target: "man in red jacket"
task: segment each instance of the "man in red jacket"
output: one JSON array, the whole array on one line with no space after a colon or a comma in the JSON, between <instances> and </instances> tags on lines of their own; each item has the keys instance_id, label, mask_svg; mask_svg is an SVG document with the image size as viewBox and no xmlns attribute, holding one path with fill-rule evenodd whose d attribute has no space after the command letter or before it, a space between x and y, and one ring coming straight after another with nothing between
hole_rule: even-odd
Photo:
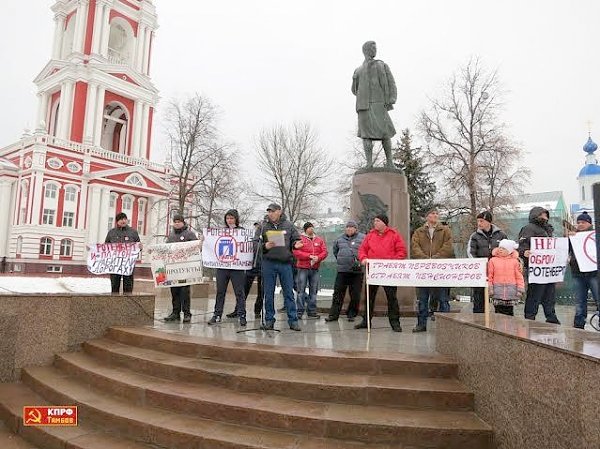
<instances>
[{"instance_id":1,"label":"man in red jacket","mask_svg":"<svg viewBox=\"0 0 600 449\"><path fill-rule=\"evenodd\" d=\"M406 259L407 253L405 242L402 237L395 229L388 227L389 219L385 214L378 214L373 221L373 229L368 233L359 249L359 259L363 265L370 259ZM383 286L388 302L388 318L393 331L398 332L402 331L399 319L399 309L397 297L397 287L393 286ZM369 285L369 323L373 315L375 300L379 285ZM367 328L366 307L366 297L362 322L355 326L356 329Z\"/></svg>"},{"instance_id":2,"label":"man in red jacket","mask_svg":"<svg viewBox=\"0 0 600 449\"><path fill-rule=\"evenodd\" d=\"M314 227L312 223L308 222L303 225L304 232L301 236L301 245L297 245L293 252L296 261L297 275L296 279L297 287L297 311L298 319L302 319L306 307L307 317L312 318L318 318L316 302L319 279L319 271L320 262L326 258L328 254L326 244L323 240L314 233ZM309 294L305 295L305 289L308 283L309 289Z\"/></svg>"}]
</instances>

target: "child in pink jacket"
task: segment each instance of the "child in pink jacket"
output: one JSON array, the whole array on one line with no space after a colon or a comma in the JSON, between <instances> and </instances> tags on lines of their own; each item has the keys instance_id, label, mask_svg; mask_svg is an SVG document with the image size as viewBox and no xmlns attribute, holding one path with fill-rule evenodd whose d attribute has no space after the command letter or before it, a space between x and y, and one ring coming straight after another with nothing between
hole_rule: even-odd
<instances>
[{"instance_id":1,"label":"child in pink jacket","mask_svg":"<svg viewBox=\"0 0 600 449\"><path fill-rule=\"evenodd\" d=\"M519 260L519 256L516 250L518 247L517 243L511 240L504 239L499 242L499 246L492 251L493 256L488 263L488 281L491 294L495 308L494 312L514 316L514 306L518 301L524 291L524 280Z\"/></svg>"}]
</instances>

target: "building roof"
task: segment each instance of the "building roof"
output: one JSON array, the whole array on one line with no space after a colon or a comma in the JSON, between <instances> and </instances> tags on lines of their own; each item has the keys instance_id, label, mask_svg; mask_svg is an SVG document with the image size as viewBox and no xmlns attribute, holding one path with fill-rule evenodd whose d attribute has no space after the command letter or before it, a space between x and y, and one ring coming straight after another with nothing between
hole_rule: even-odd
<instances>
[{"instance_id":1,"label":"building roof","mask_svg":"<svg viewBox=\"0 0 600 449\"><path fill-rule=\"evenodd\" d=\"M540 206L550 210L555 210L562 200L564 203L562 191L552 191L548 192L529 193L516 196L514 200L515 204L514 209L519 212L523 211L527 211L536 206Z\"/></svg>"},{"instance_id":2,"label":"building roof","mask_svg":"<svg viewBox=\"0 0 600 449\"><path fill-rule=\"evenodd\" d=\"M596 164L586 164L580 171L578 177L585 176L599 175L600 173L600 165Z\"/></svg>"},{"instance_id":3,"label":"building roof","mask_svg":"<svg viewBox=\"0 0 600 449\"><path fill-rule=\"evenodd\" d=\"M584 151L589 154L593 153L597 150L598 146L591 138L591 136L589 136L587 141L585 145L583 147L583 151Z\"/></svg>"}]
</instances>

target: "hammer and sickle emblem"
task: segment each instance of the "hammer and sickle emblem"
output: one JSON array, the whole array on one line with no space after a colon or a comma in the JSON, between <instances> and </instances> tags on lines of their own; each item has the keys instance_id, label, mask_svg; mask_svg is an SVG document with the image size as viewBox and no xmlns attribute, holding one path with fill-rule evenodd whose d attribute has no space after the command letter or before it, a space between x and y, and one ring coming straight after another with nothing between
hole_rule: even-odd
<instances>
[{"instance_id":1,"label":"hammer and sickle emblem","mask_svg":"<svg viewBox=\"0 0 600 449\"><path fill-rule=\"evenodd\" d=\"M33 409L28 412L26 423L29 424L31 423L36 424L41 424L42 422L42 416L41 412L37 409Z\"/></svg>"}]
</instances>

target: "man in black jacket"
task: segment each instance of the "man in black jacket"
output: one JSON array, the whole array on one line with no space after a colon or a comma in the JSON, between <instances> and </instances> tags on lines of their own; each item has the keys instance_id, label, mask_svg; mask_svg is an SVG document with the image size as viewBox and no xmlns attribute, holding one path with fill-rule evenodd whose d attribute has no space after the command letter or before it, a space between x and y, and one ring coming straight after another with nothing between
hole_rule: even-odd
<instances>
[{"instance_id":1,"label":"man in black jacket","mask_svg":"<svg viewBox=\"0 0 600 449\"><path fill-rule=\"evenodd\" d=\"M182 318L180 315L182 311L184 315L183 323L187 323L191 322L190 298L190 285L185 286L173 287L170 288L172 299L172 313L163 320L167 322L172 321L178 321ZM187 227L183 215L177 214L173 216L173 229L167 238L166 243L173 243L197 240L196 234Z\"/></svg>"},{"instance_id":2,"label":"man in black jacket","mask_svg":"<svg viewBox=\"0 0 600 449\"><path fill-rule=\"evenodd\" d=\"M140 242L138 231L128 226L128 218L126 214L121 212L115 216L116 223L116 227L108 231L107 235L105 239L105 243L133 243ZM126 294L132 293L134 284L134 276L133 273L129 276L116 274L110 274L111 284L111 289L112 293L119 293L121 284L121 277L123 280L123 293Z\"/></svg>"},{"instance_id":3,"label":"man in black jacket","mask_svg":"<svg viewBox=\"0 0 600 449\"><path fill-rule=\"evenodd\" d=\"M477 215L477 230L470 235L467 248L468 252L468 257L479 258L491 258L493 249L498 247L500 240L508 239L507 235L499 228L492 223L492 214L488 211L484 211ZM472 288L473 302L473 313L484 313L484 308L485 288L481 287Z\"/></svg>"},{"instance_id":4,"label":"man in black jacket","mask_svg":"<svg viewBox=\"0 0 600 449\"><path fill-rule=\"evenodd\" d=\"M553 237L553 228L549 221L549 211L541 207L536 206L532 208L529 214L529 223L520 230L519 235L519 254L524 261L525 271L528 275L531 237ZM528 283L525 304L525 309L524 313L526 319L535 320L539 307L542 303L547 323L560 324L555 311L555 283L543 284L536 284Z\"/></svg>"},{"instance_id":5,"label":"man in black jacket","mask_svg":"<svg viewBox=\"0 0 600 449\"><path fill-rule=\"evenodd\" d=\"M268 219L263 223L261 239L263 287L265 306L265 330L273 329L275 321L274 294L277 277L279 278L284 297L284 303L288 318L288 322L290 329L297 331L301 330L298 324L297 307L294 299L293 286L293 257L292 250L301 248L302 244L299 233L290 221L283 215L281 206L273 202L267 209Z\"/></svg>"}]
</instances>

